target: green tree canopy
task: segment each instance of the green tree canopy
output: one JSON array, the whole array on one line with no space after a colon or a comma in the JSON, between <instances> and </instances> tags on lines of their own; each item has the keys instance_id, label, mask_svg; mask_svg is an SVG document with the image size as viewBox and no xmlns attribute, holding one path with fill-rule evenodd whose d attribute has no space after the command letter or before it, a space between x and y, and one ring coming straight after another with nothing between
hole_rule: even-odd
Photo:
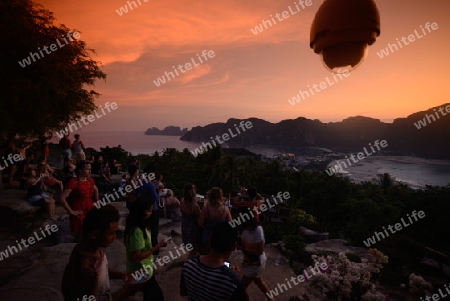
<instances>
[{"instance_id":1,"label":"green tree canopy","mask_svg":"<svg viewBox=\"0 0 450 301\"><path fill-rule=\"evenodd\" d=\"M83 115L90 114L95 109L94 98L100 94L92 90L87 90L86 86L94 84L95 79L105 79L107 75L99 69L98 62L91 59L89 53L93 49L88 49L85 43L79 39L68 39L68 33L77 31L70 29L63 25L55 26L53 14L39 5L33 3L29 0L9 0L0 2L0 38L2 42L0 47L0 88L2 92L0 96L0 136L11 138L17 134L28 137L35 137L63 127L68 123ZM33 53L37 53L28 65L18 63L28 58ZM56 44L56 51L50 48L52 44ZM43 51L46 45L47 51Z\"/></svg>"}]
</instances>

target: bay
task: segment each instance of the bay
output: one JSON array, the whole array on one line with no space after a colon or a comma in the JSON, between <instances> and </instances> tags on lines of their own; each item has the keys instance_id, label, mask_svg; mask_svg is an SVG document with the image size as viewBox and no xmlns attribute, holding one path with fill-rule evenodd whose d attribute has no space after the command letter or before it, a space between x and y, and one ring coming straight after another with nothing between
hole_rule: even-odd
<instances>
[{"instance_id":1,"label":"bay","mask_svg":"<svg viewBox=\"0 0 450 301\"><path fill-rule=\"evenodd\" d=\"M425 188L426 185L437 186L445 186L450 184L450 161L446 160L436 160L407 156L377 156L375 157L368 157L346 168L341 174L350 178L356 182L369 181L377 177L377 174L389 173L394 179L416 189ZM327 166L334 166L338 163L334 161Z\"/></svg>"},{"instance_id":2,"label":"bay","mask_svg":"<svg viewBox=\"0 0 450 301\"><path fill-rule=\"evenodd\" d=\"M85 147L90 147L100 151L100 148L105 148L106 146L115 147L119 145L124 149L134 155L143 154L151 155L155 153L155 151L160 152L167 148L174 148L181 151L185 148L193 150L201 145L201 143L184 141L180 140L180 136L169 136L149 135L145 135L143 131L125 131L121 132L109 131L87 131L85 132L79 131L80 139L84 143ZM52 138L51 142L56 143L60 140L57 136ZM73 133L69 137L73 142Z\"/></svg>"}]
</instances>

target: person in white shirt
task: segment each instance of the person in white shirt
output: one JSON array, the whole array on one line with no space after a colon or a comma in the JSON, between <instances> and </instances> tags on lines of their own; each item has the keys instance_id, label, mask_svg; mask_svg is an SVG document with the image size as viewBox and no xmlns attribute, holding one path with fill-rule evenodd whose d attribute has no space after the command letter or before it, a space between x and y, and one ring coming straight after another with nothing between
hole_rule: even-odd
<instances>
[{"instance_id":1,"label":"person in white shirt","mask_svg":"<svg viewBox=\"0 0 450 301\"><path fill-rule=\"evenodd\" d=\"M268 287L261 276L264 271L266 263L266 256L264 251L265 241L263 229L255 217L243 222L243 231L241 235L242 250L244 253L244 272L243 281L245 289L253 282L255 283L266 296L269 291Z\"/></svg>"}]
</instances>

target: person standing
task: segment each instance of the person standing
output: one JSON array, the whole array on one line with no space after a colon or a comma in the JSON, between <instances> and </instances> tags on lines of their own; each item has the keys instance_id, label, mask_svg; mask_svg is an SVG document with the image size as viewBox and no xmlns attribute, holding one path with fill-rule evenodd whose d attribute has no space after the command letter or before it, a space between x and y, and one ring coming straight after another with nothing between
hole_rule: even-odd
<instances>
[{"instance_id":1,"label":"person standing","mask_svg":"<svg viewBox=\"0 0 450 301\"><path fill-rule=\"evenodd\" d=\"M153 266L153 255L163 247L168 246L165 240L153 245L151 239L151 233L149 230L147 220L153 213L152 207L153 203L152 199L142 196L138 190L136 193L137 199L131 210L126 222L125 239L127 258L127 272L133 274L144 269L147 275L147 280L137 288L142 288L144 295L143 301L163 301L164 297L163 293L155 277ZM131 294L136 292L132 289Z\"/></svg>"},{"instance_id":2,"label":"person standing","mask_svg":"<svg viewBox=\"0 0 450 301\"><path fill-rule=\"evenodd\" d=\"M184 245L191 244L193 249L189 252L189 257L196 255L198 251L200 240L200 228L198 224L198 220L200 216L201 211L196 199L196 188L194 184L187 183L184 187L184 196L181 200L180 205L180 209L182 216L182 237Z\"/></svg>"},{"instance_id":3,"label":"person standing","mask_svg":"<svg viewBox=\"0 0 450 301\"><path fill-rule=\"evenodd\" d=\"M157 239L159 231L159 219L160 221L159 204L160 206L162 196L159 193L159 189L162 185L163 188L162 177L163 179L162 174L158 173L156 173L155 177L157 178L152 182L157 192L156 193L158 196L156 201L154 202L153 207L153 212L151 216L149 217L148 222L148 226L149 226L152 238L152 244L155 245L158 243ZM159 250L154 253L157 259L159 256ZM136 160L136 164L139 169L139 162L140 161Z\"/></svg>"},{"instance_id":4,"label":"person standing","mask_svg":"<svg viewBox=\"0 0 450 301\"><path fill-rule=\"evenodd\" d=\"M263 229L255 217L243 222L243 231L241 235L242 250L244 253L244 270L243 283L246 290L253 281L267 297L270 290L262 278L262 273L264 272L266 263L266 256L264 251L265 241ZM273 298L266 297L270 300L273 300Z\"/></svg>"},{"instance_id":5,"label":"person standing","mask_svg":"<svg viewBox=\"0 0 450 301\"><path fill-rule=\"evenodd\" d=\"M69 137L69 134L65 134L59 141L59 145L62 151L62 152L63 159L71 159L72 157L72 153L71 149L72 147L71 140L67 137Z\"/></svg>"},{"instance_id":6,"label":"person standing","mask_svg":"<svg viewBox=\"0 0 450 301\"><path fill-rule=\"evenodd\" d=\"M208 252L208 239L211 234L212 228L215 224L219 222L224 221L230 222L232 219L231 214L228 208L224 205L223 194L222 190L217 187L213 187L208 193L208 201L203 208L198 222L200 227L203 227L201 245L202 243L202 248L201 252L205 253Z\"/></svg>"},{"instance_id":7,"label":"person standing","mask_svg":"<svg viewBox=\"0 0 450 301\"><path fill-rule=\"evenodd\" d=\"M126 300L128 289L133 286L131 277L125 273L113 270L108 268L108 261L105 253L102 248L108 247L116 238L116 233L118 229L119 213L117 209L111 205L107 205L98 209L95 208L87 213L83 226L83 235L81 240L74 248L64 272L61 287L61 291L65 301L95 300L108 301L115 301ZM120 291L113 296L111 292L110 277L113 279L122 279L125 284Z\"/></svg>"},{"instance_id":8,"label":"person standing","mask_svg":"<svg viewBox=\"0 0 450 301\"><path fill-rule=\"evenodd\" d=\"M129 193L128 192L126 207L131 211L136 205L138 200L143 198L151 201L153 208L152 206L153 213L146 219L146 223L150 231L151 235L151 242L155 247L158 243L159 217L159 213L157 209L155 212L155 208L154 203L158 209L159 197L154 184L146 179L139 179L139 168L136 164L131 164L128 169L129 175L130 176L126 184L137 188ZM152 255L159 256L159 250L156 250Z\"/></svg>"},{"instance_id":9,"label":"person standing","mask_svg":"<svg viewBox=\"0 0 450 301\"><path fill-rule=\"evenodd\" d=\"M139 174L139 171L137 166L133 164L130 164L128 168L129 177L126 181L125 186L134 187L138 187L139 183L137 179ZM131 190L131 191L127 193L126 199L127 199L126 203L126 207L131 211L136 201L135 190Z\"/></svg>"},{"instance_id":10,"label":"person standing","mask_svg":"<svg viewBox=\"0 0 450 301\"><path fill-rule=\"evenodd\" d=\"M61 202L63 206L67 211L70 216L70 231L77 236L81 235L83 221L87 212L91 210L94 206L92 197L94 194L94 201L98 203L99 197L99 193L94 181L90 176L91 174L91 165L87 162L84 161L77 164L76 173L77 171L77 177L70 180L67 184L65 189L61 195ZM67 198L71 193L73 191L73 201L70 207L67 202Z\"/></svg>"},{"instance_id":11,"label":"person standing","mask_svg":"<svg viewBox=\"0 0 450 301\"><path fill-rule=\"evenodd\" d=\"M48 144L46 138L42 138L41 142L41 146L42 156L45 157L45 160L48 160L49 156L49 152L50 152Z\"/></svg>"},{"instance_id":12,"label":"person standing","mask_svg":"<svg viewBox=\"0 0 450 301\"><path fill-rule=\"evenodd\" d=\"M74 137L75 139L72 145L72 147L73 153L77 162L83 161L86 159L85 152L84 154L85 147L83 143L80 139L80 135L79 134L75 134Z\"/></svg>"},{"instance_id":13,"label":"person standing","mask_svg":"<svg viewBox=\"0 0 450 301\"><path fill-rule=\"evenodd\" d=\"M248 301L249 299L245 292L245 288L241 279L234 270L224 265L225 260L229 258L232 252L236 249L237 231L226 222L221 222L214 225L210 241L210 247L211 251L208 255L195 256L188 259L185 263L182 270L180 286L180 292L181 296L188 296L188 300L203 301L217 300L226 301Z\"/></svg>"},{"instance_id":14,"label":"person standing","mask_svg":"<svg viewBox=\"0 0 450 301\"><path fill-rule=\"evenodd\" d=\"M180 201L175 197L173 192L171 189L167 189L167 191L165 197L165 204L166 214L167 218L170 218L172 223L172 229L171 233L174 230L175 226L179 226L179 224L181 220Z\"/></svg>"},{"instance_id":15,"label":"person standing","mask_svg":"<svg viewBox=\"0 0 450 301\"><path fill-rule=\"evenodd\" d=\"M255 207L259 208L264 202L264 200L262 196L257 192L257 190L256 186L253 186L248 189L248 195L250 199L251 200L247 203L246 201L246 205L252 210L254 210ZM259 222L259 214L257 210L255 213L256 221Z\"/></svg>"}]
</instances>

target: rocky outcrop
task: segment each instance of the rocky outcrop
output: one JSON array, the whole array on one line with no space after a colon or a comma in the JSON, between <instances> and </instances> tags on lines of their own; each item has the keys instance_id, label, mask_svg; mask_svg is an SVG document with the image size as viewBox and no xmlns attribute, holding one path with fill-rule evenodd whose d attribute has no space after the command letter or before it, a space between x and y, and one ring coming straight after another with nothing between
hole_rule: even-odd
<instances>
[{"instance_id":1,"label":"rocky outcrop","mask_svg":"<svg viewBox=\"0 0 450 301\"><path fill-rule=\"evenodd\" d=\"M215 123L204 126L198 126L193 128L179 139L186 141L207 142L218 135L220 137L231 130L235 135L225 143L233 147L246 147L252 145L261 145L273 147L300 148L326 148L344 152L360 151L376 140L384 140L388 141L388 147L376 153L380 154L403 155L411 155L441 159L450 158L450 140L441 138L450 136L450 118L435 118L436 113L434 110L450 107L449 103L421 112L415 113L405 118L395 119L393 123L385 123L377 119L360 116L350 117L341 122L327 123L302 117L295 119L284 120L274 124L258 118L251 118L243 120L232 118L223 123ZM242 121L252 123L252 128L243 131L239 126ZM430 114L429 120L424 117Z\"/></svg>"},{"instance_id":2,"label":"rocky outcrop","mask_svg":"<svg viewBox=\"0 0 450 301\"><path fill-rule=\"evenodd\" d=\"M159 128L153 127L146 130L145 135L157 135L176 136L180 136L184 135L187 131L187 128L183 129L177 126L168 126L161 130L157 129Z\"/></svg>"}]
</instances>

